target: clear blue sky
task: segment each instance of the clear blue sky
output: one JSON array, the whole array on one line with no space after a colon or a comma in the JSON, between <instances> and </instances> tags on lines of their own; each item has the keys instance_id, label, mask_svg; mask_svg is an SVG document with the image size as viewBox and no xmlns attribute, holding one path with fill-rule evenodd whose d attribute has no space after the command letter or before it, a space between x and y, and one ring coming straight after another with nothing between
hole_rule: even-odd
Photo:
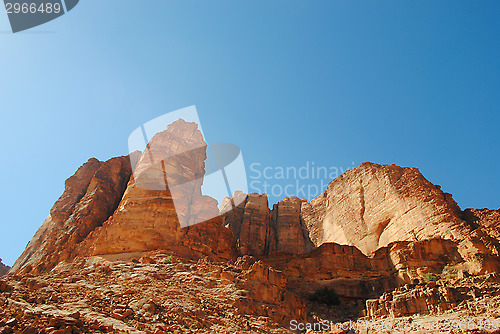
<instances>
[{"instance_id":1,"label":"clear blue sky","mask_svg":"<svg viewBox=\"0 0 500 334\"><path fill-rule=\"evenodd\" d=\"M91 156L101 159L127 154L127 137L134 129L150 119L186 106L196 105L208 142L233 142L241 147L248 168L253 162L266 166L302 166L308 161L320 166L356 166L365 161L418 167L427 178L452 194L461 207L487 207L496 210L500 205L499 149L500 93L500 1L420 0L416 1L346 0L240 0L236 1L178 0L83 0L68 15L24 33L11 34L6 13L0 12L0 81L2 162L0 166L1 188L0 256L10 266L22 251L64 189L64 180Z\"/></svg>"}]
</instances>

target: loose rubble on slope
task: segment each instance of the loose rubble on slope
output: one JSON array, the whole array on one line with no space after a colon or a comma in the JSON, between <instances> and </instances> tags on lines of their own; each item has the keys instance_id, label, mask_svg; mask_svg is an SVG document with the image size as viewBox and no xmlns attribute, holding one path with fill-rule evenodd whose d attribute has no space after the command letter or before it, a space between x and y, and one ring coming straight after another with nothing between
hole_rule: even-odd
<instances>
[{"instance_id":1,"label":"loose rubble on slope","mask_svg":"<svg viewBox=\"0 0 500 334\"><path fill-rule=\"evenodd\" d=\"M241 258L233 263L219 264L204 260L194 262L169 256L165 254L155 254L150 257L143 257L139 260L111 262L98 257L87 258L72 264L60 264L48 274L31 277L10 276L8 280L0 280L0 333L204 333L287 333L282 327L291 319L305 319L305 306L297 297L285 289L285 278L278 272L251 258Z\"/></svg>"},{"instance_id":2,"label":"loose rubble on slope","mask_svg":"<svg viewBox=\"0 0 500 334\"><path fill-rule=\"evenodd\" d=\"M366 308L361 315L345 322L332 323L331 318L327 318L314 314L310 325L327 323L335 330L331 331L316 330L312 332L319 333L345 332L354 333L475 333L500 333L500 276L496 274L489 274L485 275L475 275L459 278L444 278L426 283L408 284L391 291L382 294L379 298L366 301Z\"/></svg>"}]
</instances>

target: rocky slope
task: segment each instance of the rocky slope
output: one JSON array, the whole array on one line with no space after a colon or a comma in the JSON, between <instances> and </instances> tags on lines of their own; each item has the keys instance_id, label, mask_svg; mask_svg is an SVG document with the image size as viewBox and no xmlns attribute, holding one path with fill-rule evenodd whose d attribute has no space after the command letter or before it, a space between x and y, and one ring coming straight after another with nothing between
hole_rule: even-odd
<instances>
[{"instance_id":1,"label":"rocky slope","mask_svg":"<svg viewBox=\"0 0 500 334\"><path fill-rule=\"evenodd\" d=\"M333 330L317 330L313 333L417 333L500 333L500 280L497 274L487 274L489 275L454 278L442 278L435 282L404 285L390 292L385 293L376 299L366 301L366 309L361 313L365 314L347 322L334 322L316 315L309 325L320 324L328 326Z\"/></svg>"},{"instance_id":2,"label":"rocky slope","mask_svg":"<svg viewBox=\"0 0 500 334\"><path fill-rule=\"evenodd\" d=\"M132 261L108 261L100 257L90 257L71 264L59 264L49 274L20 276L15 275L6 280L0 280L0 333L7 333L221 333L287 333L283 328L290 319L305 319L305 306L293 293L286 291L286 279L278 272L250 258L241 258L233 262L215 264L205 260L191 261L170 256L159 252Z\"/></svg>"}]
</instances>

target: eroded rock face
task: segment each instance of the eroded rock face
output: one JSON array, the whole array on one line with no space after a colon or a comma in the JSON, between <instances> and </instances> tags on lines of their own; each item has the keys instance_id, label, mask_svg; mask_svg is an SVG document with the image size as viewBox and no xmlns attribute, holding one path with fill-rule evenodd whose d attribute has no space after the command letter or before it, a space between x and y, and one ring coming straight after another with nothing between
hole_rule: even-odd
<instances>
[{"instance_id":1,"label":"eroded rock face","mask_svg":"<svg viewBox=\"0 0 500 334\"><path fill-rule=\"evenodd\" d=\"M438 275L446 268L455 267L468 268L470 263L460 255L458 243L450 240L436 239L410 242L406 241L396 242L380 249L369 257L353 246L325 243L309 253L292 256L284 256L276 254L265 259L266 264L283 272L289 283L290 288L311 293L326 286L334 289L338 295L342 297L363 299L375 297L398 286L418 281L423 281L426 274L431 273Z\"/></svg>"},{"instance_id":2,"label":"eroded rock face","mask_svg":"<svg viewBox=\"0 0 500 334\"><path fill-rule=\"evenodd\" d=\"M236 207L227 198L221 207L225 225L229 227L238 241L240 253L266 257L268 262L283 270L291 281L299 281L298 276L308 277L309 282L318 282L330 279L378 279L374 272L380 272L390 277L395 273L393 286L421 278L427 272L440 273L445 266L453 266L461 263L467 271L481 273L500 272L500 246L497 229L500 224L498 210L469 209L462 213L449 194L443 192L424 178L417 169L365 163L355 170L350 171L333 181L323 194L309 203L297 198L286 198L278 203L269 212L266 194L251 194L243 200L246 195L240 192L235 193L235 200L242 203ZM326 251L333 243L354 246L340 251ZM355 290L355 295L363 296L365 289L362 285L338 289ZM367 288L380 291L378 282ZM363 253L372 256L368 260ZM295 259L297 254L306 254ZM356 248L361 251L348 251Z\"/></svg>"},{"instance_id":3,"label":"eroded rock face","mask_svg":"<svg viewBox=\"0 0 500 334\"><path fill-rule=\"evenodd\" d=\"M270 214L268 203L267 194L262 194L252 193L247 195L240 191L236 191L232 199L226 197L221 205L221 215L224 221L224 225L230 229L238 241L238 246L240 254L247 255L262 256L268 254L270 249L275 249L276 245L274 231L271 227ZM241 203L235 207L234 203Z\"/></svg>"},{"instance_id":4,"label":"eroded rock face","mask_svg":"<svg viewBox=\"0 0 500 334\"><path fill-rule=\"evenodd\" d=\"M483 209L466 209L462 214L462 218L468 222L472 228L472 232L463 239L459 245L459 251L462 256L469 264L468 269L472 272L483 274L500 272L500 234L499 230L500 224L500 209L495 210Z\"/></svg>"},{"instance_id":5,"label":"eroded rock face","mask_svg":"<svg viewBox=\"0 0 500 334\"><path fill-rule=\"evenodd\" d=\"M396 279L399 284L410 283L415 280L422 280L426 273L441 273L446 266L453 266L465 262L459 252L457 242L443 239L431 239L419 241L409 242L404 241L392 243L386 247L377 250L372 259L387 259L390 271L397 273Z\"/></svg>"},{"instance_id":6,"label":"eroded rock face","mask_svg":"<svg viewBox=\"0 0 500 334\"><path fill-rule=\"evenodd\" d=\"M247 195L237 191L233 200L227 198L220 207L224 218L224 224L232 230L239 243L240 253L263 256L278 252L290 254L300 254L307 253L324 243L333 242L357 247L365 254L369 254L394 242L403 241L416 241L437 238L453 240L462 240L468 237L473 229L473 222L463 220L464 215L451 196L425 179L417 168L404 168L393 165L379 165L366 162L354 170L348 171L331 182L324 193L310 202L293 197L287 198L273 205L273 209L269 212L266 194L251 194L242 202L241 198ZM481 210L469 210L469 220L476 222L481 221L482 231L488 230L496 237L499 213ZM234 208L231 202L242 203Z\"/></svg>"},{"instance_id":7,"label":"eroded rock face","mask_svg":"<svg viewBox=\"0 0 500 334\"><path fill-rule=\"evenodd\" d=\"M293 254L309 253L314 247L314 246L309 237L309 233L301 215L302 200L296 197L285 197L285 199L274 205L271 214L272 225L275 231L276 239L276 251Z\"/></svg>"},{"instance_id":8,"label":"eroded rock face","mask_svg":"<svg viewBox=\"0 0 500 334\"><path fill-rule=\"evenodd\" d=\"M10 267L5 265L2 263L2 259L0 259L0 276L2 276L6 274L7 274L10 269Z\"/></svg>"},{"instance_id":9,"label":"eroded rock face","mask_svg":"<svg viewBox=\"0 0 500 334\"><path fill-rule=\"evenodd\" d=\"M224 220L224 224L233 232L238 242L240 254L244 255L265 256L278 252L289 254L300 254L310 252L314 247L310 239L307 228L301 217L302 200L295 197L286 198L274 205L270 211L267 195L254 193L246 195L240 191L236 191L232 199L226 198L222 203L220 212ZM242 204L234 207L234 202Z\"/></svg>"},{"instance_id":10,"label":"eroded rock face","mask_svg":"<svg viewBox=\"0 0 500 334\"><path fill-rule=\"evenodd\" d=\"M364 163L359 167L343 174L331 182L324 193L311 201L310 206L304 203L305 208L303 218L309 230L311 239L316 246L326 242L333 242L357 246L363 253L368 254L395 241L406 241L421 240L439 237L445 239L463 239L470 230L469 225L459 218L460 210L450 195L442 192L439 187L427 181L416 168L404 168L393 165L379 165L371 163Z\"/></svg>"},{"instance_id":11,"label":"eroded rock face","mask_svg":"<svg viewBox=\"0 0 500 334\"><path fill-rule=\"evenodd\" d=\"M388 258L379 257L374 259L370 259L353 246L341 245L333 243L325 243L308 254L302 254L285 257L279 254L270 257L265 260L267 264L283 272L289 283L290 288L309 294L322 287L327 286L334 289L339 296L350 298L364 298L370 294L376 295L395 287L397 283L393 280Z\"/></svg>"},{"instance_id":12,"label":"eroded rock face","mask_svg":"<svg viewBox=\"0 0 500 334\"><path fill-rule=\"evenodd\" d=\"M481 229L485 231L488 235L497 239L500 239L500 209L495 210L483 209L465 209L462 214L462 218L468 222L476 229Z\"/></svg>"},{"instance_id":13,"label":"eroded rock face","mask_svg":"<svg viewBox=\"0 0 500 334\"><path fill-rule=\"evenodd\" d=\"M67 179L65 183L65 189L63 193L54 205L50 211L51 218L56 221L63 222L68 218L74 210L75 206L86 193L89 185L93 177L102 164L102 162L94 158L91 158L76 171L74 175Z\"/></svg>"},{"instance_id":14,"label":"eroded rock face","mask_svg":"<svg viewBox=\"0 0 500 334\"><path fill-rule=\"evenodd\" d=\"M287 280L283 273L268 266L261 261L257 261L250 265L248 269L244 270L237 284L246 290L250 291L251 297L260 303L271 304L278 304L274 309L262 308L257 307L257 309L261 309L262 315L277 319L280 323L287 324L293 319L305 319L306 315L304 303L293 293L287 290ZM244 308L249 312L253 312L251 310L256 308L256 304L245 304Z\"/></svg>"}]
</instances>

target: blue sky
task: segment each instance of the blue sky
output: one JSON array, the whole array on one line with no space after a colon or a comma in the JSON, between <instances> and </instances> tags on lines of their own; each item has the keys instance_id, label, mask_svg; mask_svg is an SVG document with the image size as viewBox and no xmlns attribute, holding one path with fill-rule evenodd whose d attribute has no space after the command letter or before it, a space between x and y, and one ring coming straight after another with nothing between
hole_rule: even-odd
<instances>
[{"instance_id":1,"label":"blue sky","mask_svg":"<svg viewBox=\"0 0 500 334\"><path fill-rule=\"evenodd\" d=\"M64 189L64 180L91 156L101 159L127 154L127 137L141 124L170 111L196 104L208 142L230 142L240 146L247 166L302 166L308 162L321 166L351 167L366 161L418 167L427 178L452 194L461 207L499 208L500 178L498 174L500 60L500 5L498 1L420 0L416 1L294 0L253 1L159 0L84 0L67 15L27 32L12 34L5 12L0 13L0 99L2 156L0 256L9 265L15 261Z\"/></svg>"}]
</instances>

